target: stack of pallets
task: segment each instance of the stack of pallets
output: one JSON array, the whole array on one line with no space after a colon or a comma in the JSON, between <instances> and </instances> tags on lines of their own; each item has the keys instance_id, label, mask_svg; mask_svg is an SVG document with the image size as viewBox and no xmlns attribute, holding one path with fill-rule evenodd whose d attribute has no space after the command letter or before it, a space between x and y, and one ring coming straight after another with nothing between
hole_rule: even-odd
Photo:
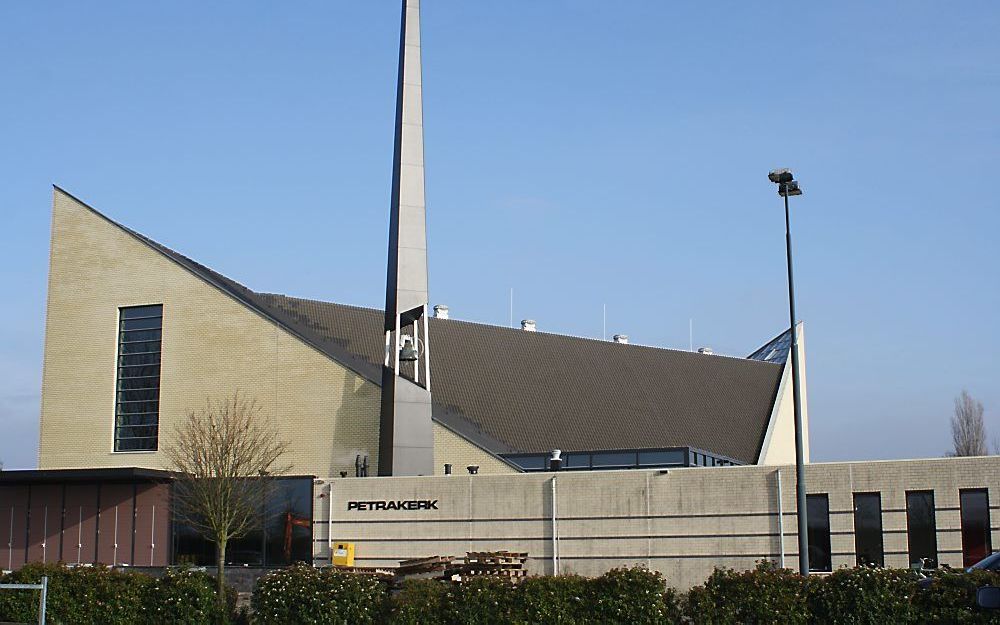
<instances>
[{"instance_id":1,"label":"stack of pallets","mask_svg":"<svg viewBox=\"0 0 1000 625\"><path fill-rule=\"evenodd\" d=\"M334 566L335 570L362 575L373 575L386 578L393 578L395 574L395 569L386 567L376 567Z\"/></svg>"},{"instance_id":2,"label":"stack of pallets","mask_svg":"<svg viewBox=\"0 0 1000 625\"><path fill-rule=\"evenodd\" d=\"M461 577L482 576L493 576L504 577L516 580L527 575L524 566L528 554L524 552L494 551L496 552L468 552L461 568Z\"/></svg>"},{"instance_id":3,"label":"stack of pallets","mask_svg":"<svg viewBox=\"0 0 1000 625\"><path fill-rule=\"evenodd\" d=\"M454 559L450 556L431 556L429 557L412 559L400 561L399 565L395 571L397 578L421 577L430 578L436 578L444 576L448 570L452 568L452 564Z\"/></svg>"}]
</instances>

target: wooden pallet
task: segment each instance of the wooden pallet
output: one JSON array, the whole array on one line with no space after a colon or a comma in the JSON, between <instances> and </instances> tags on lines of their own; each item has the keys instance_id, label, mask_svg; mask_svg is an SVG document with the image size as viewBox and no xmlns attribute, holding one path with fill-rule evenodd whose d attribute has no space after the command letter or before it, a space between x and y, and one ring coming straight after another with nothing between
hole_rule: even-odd
<instances>
[{"instance_id":1,"label":"wooden pallet","mask_svg":"<svg viewBox=\"0 0 1000 625\"><path fill-rule=\"evenodd\" d=\"M378 567L334 566L333 568L340 571L356 574L367 575L373 575L381 577L393 578L396 574L395 569L386 567Z\"/></svg>"},{"instance_id":2,"label":"wooden pallet","mask_svg":"<svg viewBox=\"0 0 1000 625\"><path fill-rule=\"evenodd\" d=\"M517 579L526 576L524 565L527 559L527 552L522 552L497 551L495 552L467 552L461 571L461 576L493 576Z\"/></svg>"},{"instance_id":3,"label":"wooden pallet","mask_svg":"<svg viewBox=\"0 0 1000 625\"><path fill-rule=\"evenodd\" d=\"M429 557L405 560L400 561L399 565L395 572L398 577L403 577L420 574L435 573L442 573L446 570L452 567L452 563L454 559L450 556L432 556Z\"/></svg>"}]
</instances>

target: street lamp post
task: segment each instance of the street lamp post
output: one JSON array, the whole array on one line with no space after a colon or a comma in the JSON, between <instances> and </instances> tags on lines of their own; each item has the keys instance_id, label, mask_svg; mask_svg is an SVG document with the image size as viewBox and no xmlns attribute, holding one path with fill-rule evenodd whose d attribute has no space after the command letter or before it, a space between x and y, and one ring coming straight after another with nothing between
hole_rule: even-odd
<instances>
[{"instance_id":1,"label":"street lamp post","mask_svg":"<svg viewBox=\"0 0 1000 625\"><path fill-rule=\"evenodd\" d=\"M791 236L790 229L789 196L802 195L801 190L791 171L787 169L778 169L769 173L769 180L778 185L778 193L784 200L786 235L786 248L789 300L793 394L795 449L798 545L799 555L799 572L803 575L809 575L809 551L806 485L804 472L803 443L804 437L802 419L797 321L795 306Z\"/></svg>"}]
</instances>

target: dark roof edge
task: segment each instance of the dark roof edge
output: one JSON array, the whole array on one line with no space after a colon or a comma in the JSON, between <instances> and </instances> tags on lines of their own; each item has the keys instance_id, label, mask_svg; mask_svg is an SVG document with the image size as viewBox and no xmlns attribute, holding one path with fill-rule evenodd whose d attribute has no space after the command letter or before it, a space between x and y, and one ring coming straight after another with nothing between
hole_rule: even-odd
<instances>
[{"instance_id":1,"label":"dark roof edge","mask_svg":"<svg viewBox=\"0 0 1000 625\"><path fill-rule=\"evenodd\" d=\"M125 232L149 248L155 251L195 276L229 296L297 338L305 344L376 385L381 387L381 379L353 362L354 358L345 354L339 354L335 356L317 345L250 299L234 291L210 276L204 274L186 265L177 258L163 251L171 249L164 246L161 250L153 240L115 221L80 199L57 185L53 184L54 189L69 197L107 222ZM197 262L189 259L192 263Z\"/></svg>"},{"instance_id":2,"label":"dark roof edge","mask_svg":"<svg viewBox=\"0 0 1000 625\"><path fill-rule=\"evenodd\" d=\"M49 469L9 470L0 471L0 483L21 483L67 481L97 481L101 480L116 481L153 481L172 480L176 478L178 474L172 471L134 467L122 468Z\"/></svg>"}]
</instances>

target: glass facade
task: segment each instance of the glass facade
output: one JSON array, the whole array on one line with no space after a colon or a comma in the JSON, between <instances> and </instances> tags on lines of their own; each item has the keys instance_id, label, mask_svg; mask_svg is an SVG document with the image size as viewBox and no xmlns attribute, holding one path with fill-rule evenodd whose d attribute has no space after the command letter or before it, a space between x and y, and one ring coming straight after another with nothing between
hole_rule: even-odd
<instances>
[{"instance_id":1,"label":"glass facade","mask_svg":"<svg viewBox=\"0 0 1000 625\"><path fill-rule=\"evenodd\" d=\"M960 505L963 566L968 567L980 561L992 552L988 491L984 489L969 489L960 491Z\"/></svg>"},{"instance_id":2,"label":"glass facade","mask_svg":"<svg viewBox=\"0 0 1000 625\"><path fill-rule=\"evenodd\" d=\"M938 563L935 509L933 491L907 491L906 496L906 505L908 548L908 556L911 567L921 564L929 568L936 568Z\"/></svg>"},{"instance_id":3,"label":"glass facade","mask_svg":"<svg viewBox=\"0 0 1000 625\"><path fill-rule=\"evenodd\" d=\"M854 493L854 519L856 562L858 566L884 566L884 553L881 499L880 493Z\"/></svg>"},{"instance_id":4,"label":"glass facade","mask_svg":"<svg viewBox=\"0 0 1000 625\"><path fill-rule=\"evenodd\" d=\"M829 499L827 494L809 494L807 498L807 517L809 548L809 570L814 571L832 571L832 563L829 511Z\"/></svg>"},{"instance_id":5,"label":"glass facade","mask_svg":"<svg viewBox=\"0 0 1000 625\"><path fill-rule=\"evenodd\" d=\"M786 331L748 356L748 359L756 360L778 364L784 364L788 357L790 351L791 341L791 331Z\"/></svg>"},{"instance_id":6,"label":"glass facade","mask_svg":"<svg viewBox=\"0 0 1000 625\"><path fill-rule=\"evenodd\" d=\"M269 567L274 566L284 566L298 562L312 563L312 492L313 482L311 477L290 478L267 478L271 483L261 507L261 516L256 528L244 537L230 541L227 547L226 564ZM174 562L180 564L213 565L215 561L215 547L213 542L199 535L190 528L175 519L174 528Z\"/></svg>"},{"instance_id":7,"label":"glass facade","mask_svg":"<svg viewBox=\"0 0 1000 625\"><path fill-rule=\"evenodd\" d=\"M120 308L119 315L114 446L114 451L156 451L158 444L158 423L162 321L162 305Z\"/></svg>"},{"instance_id":8,"label":"glass facade","mask_svg":"<svg viewBox=\"0 0 1000 625\"><path fill-rule=\"evenodd\" d=\"M584 452L564 452L561 456L563 460L562 470L600 470L645 468L643 469L698 466L734 466L742 463L727 457L688 447L650 449L594 451ZM523 471L529 472L549 470L549 453L536 453L532 454L507 454L502 457L515 465Z\"/></svg>"}]
</instances>

